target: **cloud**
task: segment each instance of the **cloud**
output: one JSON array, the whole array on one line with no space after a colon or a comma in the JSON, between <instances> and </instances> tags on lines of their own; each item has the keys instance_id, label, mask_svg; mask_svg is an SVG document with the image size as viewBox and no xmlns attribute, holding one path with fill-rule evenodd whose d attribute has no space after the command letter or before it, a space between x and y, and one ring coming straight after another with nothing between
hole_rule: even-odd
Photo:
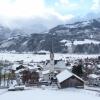
<instances>
[{"instance_id":1,"label":"cloud","mask_svg":"<svg viewBox=\"0 0 100 100\"><path fill-rule=\"evenodd\" d=\"M90 0L90 3L89 0L75 0L77 1L71 0L56 0L54 1L52 0L52 2L49 0L0 0L0 23L7 26L11 28L21 28L33 30L37 31L39 29L43 29L43 30L51 28L59 24L65 24L69 22L82 19L85 15L86 14L88 18L94 18L95 16L99 16L98 12L100 12L100 0ZM48 1L52 4L47 3L47 1ZM91 5L92 3L92 7ZM89 13L90 12L92 13ZM41 27L43 28L40 28Z\"/></svg>"},{"instance_id":2,"label":"cloud","mask_svg":"<svg viewBox=\"0 0 100 100\"><path fill-rule=\"evenodd\" d=\"M6 17L13 19L15 18L19 19L17 18L30 18L34 17L32 18L39 17L43 17L47 16L46 14L56 15L57 17L57 14L59 18L64 19L62 18L66 19L67 19L67 17L65 18L65 16L64 16L56 10L54 8L50 8L46 6L44 0L0 0L0 15Z\"/></svg>"},{"instance_id":3,"label":"cloud","mask_svg":"<svg viewBox=\"0 0 100 100\"><path fill-rule=\"evenodd\" d=\"M25 18L34 16L41 15L41 12L42 14L45 8L44 3L44 1L42 0L0 0L0 15L1 15L12 18L19 17L24 17Z\"/></svg>"},{"instance_id":4,"label":"cloud","mask_svg":"<svg viewBox=\"0 0 100 100\"><path fill-rule=\"evenodd\" d=\"M100 12L100 0L93 0L93 3L91 7L91 10L95 12Z\"/></svg>"},{"instance_id":5,"label":"cloud","mask_svg":"<svg viewBox=\"0 0 100 100\"><path fill-rule=\"evenodd\" d=\"M75 10L80 8L80 5L83 1L84 0L80 0L79 2L72 2L69 0L57 0L59 1L54 4L57 6L58 6L62 7L66 9Z\"/></svg>"},{"instance_id":6,"label":"cloud","mask_svg":"<svg viewBox=\"0 0 100 100\"><path fill-rule=\"evenodd\" d=\"M68 0L59 0L60 4L61 4L66 7L78 7L79 6L78 3L73 3Z\"/></svg>"},{"instance_id":7,"label":"cloud","mask_svg":"<svg viewBox=\"0 0 100 100\"><path fill-rule=\"evenodd\" d=\"M89 0L75 0L77 1L71 0L57 0L53 1L51 5L46 3L49 0L0 0L0 23L3 23L3 25L6 25L10 27L16 27L20 28L24 27L25 28L29 27L38 26L37 24L43 25L44 27L49 28L53 27L59 24L64 24L68 22L73 21L75 19L79 19L79 17L81 17L80 19L86 14L90 12L95 13L93 14L100 12L100 0L92 0L91 1L90 3ZM86 16L91 15L91 17L93 17L95 16L91 14L89 14ZM49 1L50 3L52 2L50 1ZM96 17L97 15L97 14L95 15ZM91 2L93 1L93 3ZM92 3L92 7L91 5Z\"/></svg>"},{"instance_id":8,"label":"cloud","mask_svg":"<svg viewBox=\"0 0 100 100\"><path fill-rule=\"evenodd\" d=\"M59 12L56 8L52 7L48 7L45 2L45 0L0 0L0 15L1 23L10 27L31 27L37 24L40 24L47 27L48 28L54 27L55 26L59 24L65 23L65 22L70 20L75 17L73 16L75 15L69 14L64 15Z\"/></svg>"}]
</instances>

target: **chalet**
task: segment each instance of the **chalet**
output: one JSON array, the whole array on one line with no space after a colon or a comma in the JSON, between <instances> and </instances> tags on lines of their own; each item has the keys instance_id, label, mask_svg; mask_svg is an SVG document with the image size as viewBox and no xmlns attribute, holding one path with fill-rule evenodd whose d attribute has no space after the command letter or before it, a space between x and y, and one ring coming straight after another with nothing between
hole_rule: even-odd
<instances>
[{"instance_id":1,"label":"chalet","mask_svg":"<svg viewBox=\"0 0 100 100\"><path fill-rule=\"evenodd\" d=\"M79 87L84 88L84 81L79 77L68 70L65 70L63 71L56 76L57 78L58 88L62 88L75 87Z\"/></svg>"}]
</instances>

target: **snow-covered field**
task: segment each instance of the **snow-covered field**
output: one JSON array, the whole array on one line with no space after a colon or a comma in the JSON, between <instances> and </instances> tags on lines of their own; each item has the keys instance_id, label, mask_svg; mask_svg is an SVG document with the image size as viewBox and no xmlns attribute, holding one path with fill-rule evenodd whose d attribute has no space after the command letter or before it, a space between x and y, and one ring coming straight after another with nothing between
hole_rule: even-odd
<instances>
[{"instance_id":1,"label":"snow-covered field","mask_svg":"<svg viewBox=\"0 0 100 100\"><path fill-rule=\"evenodd\" d=\"M50 59L49 53L45 55L41 55L29 53L30 54L26 53L28 54L20 54L6 53L0 53L0 60L4 60L15 61L24 60L25 62L29 62L33 60L34 61L38 62L39 61L43 61L49 59ZM89 58L94 57L92 58L100 56L99 54L92 55L80 54L64 54L56 53L55 55L55 59L64 59L66 57L73 58L77 58L75 59L80 58L87 58L88 57Z\"/></svg>"},{"instance_id":2,"label":"snow-covered field","mask_svg":"<svg viewBox=\"0 0 100 100\"><path fill-rule=\"evenodd\" d=\"M13 92L9 91L9 92L5 90L0 90L0 100L100 100L99 94L95 92L93 92L86 90L76 89L72 89L68 88L70 89L61 90L53 89L55 90L47 89L44 90L40 88L34 88L30 90L20 91L15 91Z\"/></svg>"},{"instance_id":3,"label":"snow-covered field","mask_svg":"<svg viewBox=\"0 0 100 100\"><path fill-rule=\"evenodd\" d=\"M73 41L73 44L76 45L91 44L91 43L96 44L100 44L100 41L88 39L85 39L81 41L79 40L80 41L77 40ZM66 40L65 39L60 41L61 43L65 43L65 46L71 46L72 44L72 41Z\"/></svg>"}]
</instances>

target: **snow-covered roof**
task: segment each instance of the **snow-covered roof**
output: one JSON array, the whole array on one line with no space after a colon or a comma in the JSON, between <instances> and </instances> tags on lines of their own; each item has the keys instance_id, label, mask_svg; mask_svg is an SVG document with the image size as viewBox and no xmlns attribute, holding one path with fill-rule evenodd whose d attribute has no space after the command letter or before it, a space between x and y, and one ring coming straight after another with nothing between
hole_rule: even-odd
<instances>
[{"instance_id":1,"label":"snow-covered roof","mask_svg":"<svg viewBox=\"0 0 100 100\"><path fill-rule=\"evenodd\" d=\"M63 43L68 42L66 41L68 40L64 39L59 42Z\"/></svg>"},{"instance_id":2,"label":"snow-covered roof","mask_svg":"<svg viewBox=\"0 0 100 100\"><path fill-rule=\"evenodd\" d=\"M14 72L16 73L17 74L25 70L26 69L21 69Z\"/></svg>"},{"instance_id":3,"label":"snow-covered roof","mask_svg":"<svg viewBox=\"0 0 100 100\"><path fill-rule=\"evenodd\" d=\"M88 39L83 39L85 40L77 40L73 41L73 44L76 45L91 44L91 43L96 44L100 44L100 41ZM65 46L71 46L72 44L72 41L66 40L62 40L59 42L64 43L65 43Z\"/></svg>"},{"instance_id":4,"label":"snow-covered roof","mask_svg":"<svg viewBox=\"0 0 100 100\"><path fill-rule=\"evenodd\" d=\"M41 50L37 53L49 53L49 51Z\"/></svg>"},{"instance_id":5,"label":"snow-covered roof","mask_svg":"<svg viewBox=\"0 0 100 100\"><path fill-rule=\"evenodd\" d=\"M81 78L74 74L68 70L65 70L63 71L59 74L56 76L59 83L60 83L69 78L72 76L74 76L80 80L84 82Z\"/></svg>"},{"instance_id":6,"label":"snow-covered roof","mask_svg":"<svg viewBox=\"0 0 100 100\"><path fill-rule=\"evenodd\" d=\"M59 74L56 76L59 82L59 83L67 79L73 75L72 73L67 70L62 71L60 74Z\"/></svg>"},{"instance_id":7,"label":"snow-covered roof","mask_svg":"<svg viewBox=\"0 0 100 100\"><path fill-rule=\"evenodd\" d=\"M92 78L96 78L100 77L100 76L99 76L95 74L91 74L87 77Z\"/></svg>"},{"instance_id":8,"label":"snow-covered roof","mask_svg":"<svg viewBox=\"0 0 100 100\"><path fill-rule=\"evenodd\" d=\"M44 70L46 71L42 71L43 76L45 74L51 73L50 72L50 70Z\"/></svg>"},{"instance_id":9,"label":"snow-covered roof","mask_svg":"<svg viewBox=\"0 0 100 100\"><path fill-rule=\"evenodd\" d=\"M30 66L26 67L30 69L28 70L31 70L36 69L34 67Z\"/></svg>"},{"instance_id":10,"label":"snow-covered roof","mask_svg":"<svg viewBox=\"0 0 100 100\"><path fill-rule=\"evenodd\" d=\"M29 70L33 69L37 69L40 68L36 65L32 65L34 66L27 66L27 68L31 69Z\"/></svg>"},{"instance_id":11,"label":"snow-covered roof","mask_svg":"<svg viewBox=\"0 0 100 100\"><path fill-rule=\"evenodd\" d=\"M55 63L55 68L66 68L65 62L62 60L58 60L56 64ZM56 60L55 59L55 61L56 61Z\"/></svg>"},{"instance_id":12,"label":"snow-covered roof","mask_svg":"<svg viewBox=\"0 0 100 100\"><path fill-rule=\"evenodd\" d=\"M76 45L81 44L79 45L86 44L91 44L91 43L95 44L99 44L100 42L95 40L86 39L83 41L76 41L78 40L74 41L74 45Z\"/></svg>"},{"instance_id":13,"label":"snow-covered roof","mask_svg":"<svg viewBox=\"0 0 100 100\"><path fill-rule=\"evenodd\" d=\"M100 64L98 64L97 67L100 68Z\"/></svg>"},{"instance_id":14,"label":"snow-covered roof","mask_svg":"<svg viewBox=\"0 0 100 100\"><path fill-rule=\"evenodd\" d=\"M16 70L17 67L21 65L15 63L15 64L12 65L12 69L15 70Z\"/></svg>"},{"instance_id":15,"label":"snow-covered roof","mask_svg":"<svg viewBox=\"0 0 100 100\"><path fill-rule=\"evenodd\" d=\"M54 60L54 68L56 69L60 68L58 69L66 69L67 68L65 64L64 60ZM50 63L50 61L49 59L46 63L45 67L46 69L50 69L50 67L52 67Z\"/></svg>"}]
</instances>

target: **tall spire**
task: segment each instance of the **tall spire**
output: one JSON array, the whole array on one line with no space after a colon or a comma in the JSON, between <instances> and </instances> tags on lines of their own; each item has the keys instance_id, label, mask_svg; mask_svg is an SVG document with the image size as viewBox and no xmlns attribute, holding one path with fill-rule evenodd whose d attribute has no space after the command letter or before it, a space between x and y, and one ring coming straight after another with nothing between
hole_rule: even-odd
<instances>
[{"instance_id":1,"label":"tall spire","mask_svg":"<svg viewBox=\"0 0 100 100\"><path fill-rule=\"evenodd\" d=\"M50 60L54 60L54 56L53 49L53 34L51 37L51 40L52 38L51 42L50 55Z\"/></svg>"},{"instance_id":2,"label":"tall spire","mask_svg":"<svg viewBox=\"0 0 100 100\"><path fill-rule=\"evenodd\" d=\"M54 53L52 52L50 52L50 60L54 60Z\"/></svg>"},{"instance_id":3,"label":"tall spire","mask_svg":"<svg viewBox=\"0 0 100 100\"><path fill-rule=\"evenodd\" d=\"M54 59L53 46L53 34L52 36L51 40L52 38L51 42L50 55L50 66L52 73L54 70Z\"/></svg>"}]
</instances>

